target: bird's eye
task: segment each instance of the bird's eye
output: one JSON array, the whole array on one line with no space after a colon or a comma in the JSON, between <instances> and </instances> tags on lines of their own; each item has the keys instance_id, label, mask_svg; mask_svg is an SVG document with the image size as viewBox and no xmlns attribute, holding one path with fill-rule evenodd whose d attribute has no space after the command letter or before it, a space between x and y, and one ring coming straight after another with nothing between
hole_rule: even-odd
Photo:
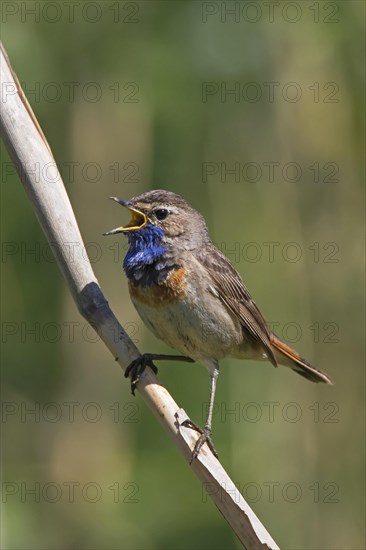
<instances>
[{"instance_id":1,"label":"bird's eye","mask_svg":"<svg viewBox=\"0 0 366 550\"><path fill-rule=\"evenodd\" d=\"M168 214L168 210L164 208L163 208L155 211L155 215L157 219L161 221L165 219L166 218Z\"/></svg>"}]
</instances>

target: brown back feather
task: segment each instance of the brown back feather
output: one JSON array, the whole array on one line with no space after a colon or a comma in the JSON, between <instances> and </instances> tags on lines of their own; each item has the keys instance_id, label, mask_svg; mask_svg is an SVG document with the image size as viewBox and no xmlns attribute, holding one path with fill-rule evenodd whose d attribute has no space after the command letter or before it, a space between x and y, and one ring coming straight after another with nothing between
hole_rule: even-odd
<instances>
[{"instance_id":1,"label":"brown back feather","mask_svg":"<svg viewBox=\"0 0 366 550\"><path fill-rule=\"evenodd\" d=\"M226 306L230 310L231 314L239 318L244 332L248 334L262 347L271 363L277 367L277 362L271 344L271 334L262 315L251 297L240 276L226 256L224 256L212 243L210 246L196 251L195 254L197 258L206 269L211 278L213 285L221 300Z\"/></svg>"}]
</instances>

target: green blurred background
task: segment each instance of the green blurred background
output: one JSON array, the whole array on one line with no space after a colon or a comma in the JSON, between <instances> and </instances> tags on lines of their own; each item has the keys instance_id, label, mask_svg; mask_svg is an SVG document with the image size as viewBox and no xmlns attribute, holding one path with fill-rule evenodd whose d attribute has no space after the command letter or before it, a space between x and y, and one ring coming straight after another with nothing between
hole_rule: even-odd
<instances>
[{"instance_id":1,"label":"green blurred background","mask_svg":"<svg viewBox=\"0 0 366 550\"><path fill-rule=\"evenodd\" d=\"M169 349L146 332L130 302L121 263L127 247L123 237L102 238L101 234L126 220L120 209L106 199L111 195L127 198L155 187L179 192L206 216L213 241L229 256L276 333L334 378L336 386L314 385L286 370L254 362L222 361L214 423L214 439L224 465L281 549L364 549L364 321L363 310L364 220L363 141L364 121L364 2L111 2L2 2L3 42L57 160L99 282L115 313L142 351L163 352ZM240 547L229 528L138 395L135 399L111 355L79 316L7 154L2 147L2 490L2 549L223 549ZM202 366L160 364L161 381L193 419L202 424L209 388L208 374Z\"/></svg>"}]
</instances>

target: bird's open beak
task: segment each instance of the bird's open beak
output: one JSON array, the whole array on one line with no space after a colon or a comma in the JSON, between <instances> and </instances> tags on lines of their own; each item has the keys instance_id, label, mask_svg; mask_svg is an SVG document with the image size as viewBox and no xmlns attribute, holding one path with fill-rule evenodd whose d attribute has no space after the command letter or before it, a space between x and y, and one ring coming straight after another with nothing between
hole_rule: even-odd
<instances>
[{"instance_id":1,"label":"bird's open beak","mask_svg":"<svg viewBox=\"0 0 366 550\"><path fill-rule=\"evenodd\" d=\"M125 207L129 210L131 214L131 218L129 222L124 226L118 227L107 232L102 235L112 235L125 232L134 231L142 228L147 222L147 218L145 214L136 209L131 206L129 202L115 197L111 197L109 198Z\"/></svg>"}]
</instances>

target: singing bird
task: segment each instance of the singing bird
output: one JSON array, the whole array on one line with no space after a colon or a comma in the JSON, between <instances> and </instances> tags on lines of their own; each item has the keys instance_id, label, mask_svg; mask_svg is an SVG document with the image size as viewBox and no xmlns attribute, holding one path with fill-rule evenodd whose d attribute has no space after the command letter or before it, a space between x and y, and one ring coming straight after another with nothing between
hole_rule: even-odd
<instances>
[{"instance_id":1,"label":"singing bird","mask_svg":"<svg viewBox=\"0 0 366 550\"><path fill-rule=\"evenodd\" d=\"M164 190L155 190L146 192L127 201L114 197L110 198L130 210L131 220L124 226L108 231L105 235L125 234L128 238L129 248L122 265L128 280L130 297L141 318L154 335L184 355L180 356L145 354L131 363L124 374L131 377L131 387L133 392L146 365L158 372L152 360L175 359L202 363L210 373L210 399L206 423L203 430L191 421L186 421L185 425L201 433L192 452L192 460L197 457L202 445L206 442L217 457L211 438L212 421L216 384L219 372L219 361L224 358L267 360L275 366L284 365L311 381L333 384L328 375L308 362L276 336L269 328L238 273L228 259L210 240L205 219L178 194Z\"/></svg>"}]
</instances>

